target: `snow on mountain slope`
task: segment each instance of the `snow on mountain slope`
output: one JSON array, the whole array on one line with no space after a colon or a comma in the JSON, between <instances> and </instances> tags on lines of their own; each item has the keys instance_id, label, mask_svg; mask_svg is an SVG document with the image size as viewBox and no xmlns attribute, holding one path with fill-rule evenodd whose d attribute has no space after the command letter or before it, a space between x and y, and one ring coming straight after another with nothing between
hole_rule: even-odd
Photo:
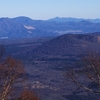
<instances>
[{"instance_id":1,"label":"snow on mountain slope","mask_svg":"<svg viewBox=\"0 0 100 100\"><path fill-rule=\"evenodd\" d=\"M30 30L34 30L35 28L31 26L28 26L24 25L25 28Z\"/></svg>"}]
</instances>

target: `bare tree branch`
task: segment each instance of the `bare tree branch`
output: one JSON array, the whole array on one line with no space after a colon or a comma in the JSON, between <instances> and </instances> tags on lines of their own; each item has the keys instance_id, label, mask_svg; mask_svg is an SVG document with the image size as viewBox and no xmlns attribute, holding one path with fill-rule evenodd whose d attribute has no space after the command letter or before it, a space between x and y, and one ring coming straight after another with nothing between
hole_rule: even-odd
<instances>
[{"instance_id":1,"label":"bare tree branch","mask_svg":"<svg viewBox=\"0 0 100 100\"><path fill-rule=\"evenodd\" d=\"M76 70L72 71L74 70L70 71L66 71L65 76L67 79L69 77L72 81L80 87L86 90L91 92L98 93L100 94L100 54L98 53L90 53L86 56L84 58L83 56L81 60L84 67L81 69ZM81 75L85 75L86 77L86 81L88 79L93 82L95 83L95 85L99 88L96 89L90 88L94 85L91 85L91 87L88 87L81 83L76 76L76 75L80 73ZM80 75L77 76L80 77Z\"/></svg>"}]
</instances>

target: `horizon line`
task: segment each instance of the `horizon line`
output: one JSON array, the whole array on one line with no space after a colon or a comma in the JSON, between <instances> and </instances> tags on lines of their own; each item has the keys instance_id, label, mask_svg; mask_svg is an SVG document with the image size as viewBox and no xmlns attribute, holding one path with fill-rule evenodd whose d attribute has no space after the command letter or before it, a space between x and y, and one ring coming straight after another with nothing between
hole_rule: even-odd
<instances>
[{"instance_id":1,"label":"horizon line","mask_svg":"<svg viewBox=\"0 0 100 100\"><path fill-rule=\"evenodd\" d=\"M58 17L60 16L53 17L46 19L38 19L27 16L22 16L10 17L4 16L6 17L0 17L1 18L7 18L11 19L21 17L29 18L33 20L47 20L57 18L63 18L67 19L68 18L81 19L90 20L88 19L92 20L91 19L93 20L100 19L100 18L96 17L98 18L86 18L82 17L84 18L80 17Z\"/></svg>"}]
</instances>

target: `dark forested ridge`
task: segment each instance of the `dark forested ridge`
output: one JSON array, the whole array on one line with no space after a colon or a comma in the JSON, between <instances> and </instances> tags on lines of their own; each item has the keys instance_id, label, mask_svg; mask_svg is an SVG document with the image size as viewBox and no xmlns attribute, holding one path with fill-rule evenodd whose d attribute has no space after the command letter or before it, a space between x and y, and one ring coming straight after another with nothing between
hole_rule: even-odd
<instances>
[{"instance_id":1,"label":"dark forested ridge","mask_svg":"<svg viewBox=\"0 0 100 100\"><path fill-rule=\"evenodd\" d=\"M100 33L92 33L90 34L68 34L60 36L49 41L44 43L40 46L38 47L34 50L33 49L33 54L36 55L81 55L79 54L86 52L84 51L95 50L99 50L100 48Z\"/></svg>"}]
</instances>

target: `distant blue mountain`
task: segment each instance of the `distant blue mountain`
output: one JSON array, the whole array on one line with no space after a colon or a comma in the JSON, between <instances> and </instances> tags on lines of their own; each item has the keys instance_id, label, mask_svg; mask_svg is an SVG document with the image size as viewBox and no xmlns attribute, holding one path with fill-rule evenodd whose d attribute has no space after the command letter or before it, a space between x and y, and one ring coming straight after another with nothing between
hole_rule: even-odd
<instances>
[{"instance_id":1,"label":"distant blue mountain","mask_svg":"<svg viewBox=\"0 0 100 100\"><path fill-rule=\"evenodd\" d=\"M54 17L56 18L52 18L47 21L51 21L62 22L78 22L84 20L83 18L74 18L70 17L64 18L66 17L59 18L61 17Z\"/></svg>"},{"instance_id":2,"label":"distant blue mountain","mask_svg":"<svg viewBox=\"0 0 100 100\"><path fill-rule=\"evenodd\" d=\"M89 21L95 23L100 23L100 19L99 18L95 19L88 19L78 18L66 17L60 17L62 18L58 17L54 17L56 18L52 18L47 21L51 21L62 22L79 22L85 20L85 21Z\"/></svg>"},{"instance_id":3,"label":"distant blue mountain","mask_svg":"<svg viewBox=\"0 0 100 100\"><path fill-rule=\"evenodd\" d=\"M100 23L100 19L98 18L96 19L87 19L87 20L92 22L95 23Z\"/></svg>"},{"instance_id":4,"label":"distant blue mountain","mask_svg":"<svg viewBox=\"0 0 100 100\"><path fill-rule=\"evenodd\" d=\"M80 33L85 33L96 32L100 32L100 22L99 24L100 19L93 19L95 20L90 19L84 20L86 19L70 18L61 18L57 17L52 19L46 20L34 20L24 16L19 16L21 17L11 18L0 18L0 39L9 38L25 38L40 37L57 36L64 34L73 33L75 34Z\"/></svg>"}]
</instances>

